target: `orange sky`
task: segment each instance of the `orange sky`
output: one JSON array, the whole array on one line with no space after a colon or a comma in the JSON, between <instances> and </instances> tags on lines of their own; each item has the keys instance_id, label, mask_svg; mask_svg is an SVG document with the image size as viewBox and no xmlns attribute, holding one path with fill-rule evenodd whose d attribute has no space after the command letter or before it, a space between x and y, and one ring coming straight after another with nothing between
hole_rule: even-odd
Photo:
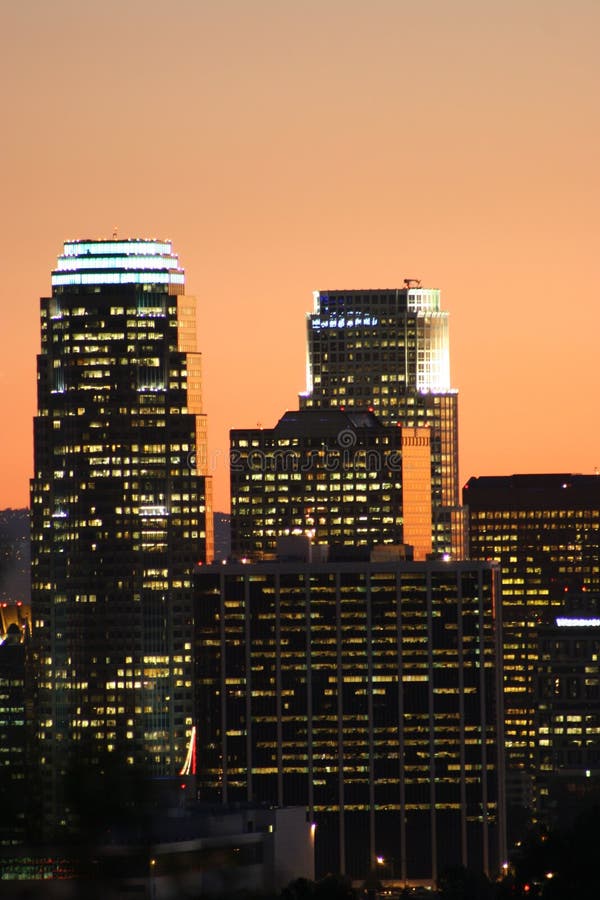
<instances>
[{"instance_id":1,"label":"orange sky","mask_svg":"<svg viewBox=\"0 0 600 900\"><path fill-rule=\"evenodd\" d=\"M0 3L0 203L0 292L0 507L27 505L31 470L36 354L39 344L38 298L50 292L50 274L65 239L118 235L171 238L186 270L188 292L199 297L210 449L214 463L217 509L228 507L227 429L274 423L305 387L305 313L312 308L312 289L400 286L407 275L442 290L443 307L451 312L451 379L459 391L461 476L532 471L592 472L600 463L597 419L600 370L599 178L600 4L595 0L213 0L105 0L101 5L72 0Z\"/></svg>"}]
</instances>

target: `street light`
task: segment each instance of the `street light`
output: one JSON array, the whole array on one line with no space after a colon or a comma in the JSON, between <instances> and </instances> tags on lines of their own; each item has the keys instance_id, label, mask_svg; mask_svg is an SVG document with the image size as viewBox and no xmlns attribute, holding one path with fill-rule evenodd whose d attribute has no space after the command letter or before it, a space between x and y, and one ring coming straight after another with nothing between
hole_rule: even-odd
<instances>
[{"instance_id":1,"label":"street light","mask_svg":"<svg viewBox=\"0 0 600 900\"><path fill-rule=\"evenodd\" d=\"M155 873L156 859L152 857L149 861L149 890L150 900L155 900Z\"/></svg>"},{"instance_id":2,"label":"street light","mask_svg":"<svg viewBox=\"0 0 600 900\"><path fill-rule=\"evenodd\" d=\"M376 856L376 861L379 866L386 867L388 871L388 880L394 880L394 861L392 857L387 860L382 856Z\"/></svg>"}]
</instances>

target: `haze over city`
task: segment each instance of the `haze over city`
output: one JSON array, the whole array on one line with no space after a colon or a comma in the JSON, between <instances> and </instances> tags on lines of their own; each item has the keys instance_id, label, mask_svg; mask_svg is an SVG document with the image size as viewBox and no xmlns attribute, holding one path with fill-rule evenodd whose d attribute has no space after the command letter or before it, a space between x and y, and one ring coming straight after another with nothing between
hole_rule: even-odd
<instances>
[{"instance_id":1,"label":"haze over city","mask_svg":"<svg viewBox=\"0 0 600 900\"><path fill-rule=\"evenodd\" d=\"M66 239L139 236L171 239L186 271L186 293L197 296L216 510L228 508L228 429L273 424L305 387L305 313L311 310L313 289L401 287L406 276L442 291L442 307L451 313L451 384L460 390L460 460L462 476L551 471L593 472L600 462L592 416L600 381L595 349L600 316L595 300L600 284L597 262L600 128L597 118L599 5L591 0L510 2L370 0L310 0L301 4L271 0L173 1L168 9L153 0L96 5L57 0L2 7L0 14L0 69L5 87L3 140L1 144L3 300L0 313L0 419L4 422L0 474L0 506L25 507L32 468L32 419L35 409L35 355L39 348L39 297L50 294L50 273Z\"/></svg>"}]
</instances>

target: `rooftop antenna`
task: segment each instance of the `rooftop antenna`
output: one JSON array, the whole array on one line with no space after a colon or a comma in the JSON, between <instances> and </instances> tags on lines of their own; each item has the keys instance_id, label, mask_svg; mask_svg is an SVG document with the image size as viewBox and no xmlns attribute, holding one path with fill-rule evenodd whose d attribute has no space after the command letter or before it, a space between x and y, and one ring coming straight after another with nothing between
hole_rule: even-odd
<instances>
[{"instance_id":1,"label":"rooftop antenna","mask_svg":"<svg viewBox=\"0 0 600 900\"><path fill-rule=\"evenodd\" d=\"M113 239L117 239L118 233L118 229L115 225L112 236Z\"/></svg>"}]
</instances>

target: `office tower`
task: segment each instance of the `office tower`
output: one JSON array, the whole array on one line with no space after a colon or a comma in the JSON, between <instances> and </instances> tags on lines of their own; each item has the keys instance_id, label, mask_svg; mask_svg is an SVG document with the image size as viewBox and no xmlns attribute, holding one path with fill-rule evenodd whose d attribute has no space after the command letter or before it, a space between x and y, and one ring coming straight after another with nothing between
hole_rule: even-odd
<instances>
[{"instance_id":1,"label":"office tower","mask_svg":"<svg viewBox=\"0 0 600 900\"><path fill-rule=\"evenodd\" d=\"M463 519L459 506L458 477L457 391L450 388L448 313L440 310L440 291L422 288L418 282L407 280L403 289L326 291L314 292L314 313L308 316L307 390L300 397L301 408L371 408L385 425L428 426L431 430L432 539L434 551L462 557L464 549Z\"/></svg>"},{"instance_id":2,"label":"office tower","mask_svg":"<svg viewBox=\"0 0 600 900\"><path fill-rule=\"evenodd\" d=\"M27 783L25 707L25 632L17 622L21 612L13 609L14 616L10 614L7 603L3 603L2 616L0 623L0 795L2 799L2 814L0 818L0 846L9 847L23 841L25 836L26 787ZM10 621L5 630L3 624Z\"/></svg>"},{"instance_id":3,"label":"office tower","mask_svg":"<svg viewBox=\"0 0 600 900\"><path fill-rule=\"evenodd\" d=\"M495 872L505 854L504 829L501 670L497 567L486 563L416 562L307 562L300 560L202 567L196 572L195 639L196 680L204 688L197 695L199 789L201 800L305 806L316 827L315 863L317 876L336 871L363 879L381 856L387 863L386 877L433 880L450 864Z\"/></svg>"},{"instance_id":4,"label":"office tower","mask_svg":"<svg viewBox=\"0 0 600 900\"><path fill-rule=\"evenodd\" d=\"M220 561L228 558L231 554L231 517L229 513L216 512L213 514L214 530L214 561Z\"/></svg>"},{"instance_id":5,"label":"office tower","mask_svg":"<svg viewBox=\"0 0 600 900\"><path fill-rule=\"evenodd\" d=\"M30 532L29 509L5 509L0 511L0 604L6 602L10 606L18 601L28 608L30 601Z\"/></svg>"},{"instance_id":6,"label":"office tower","mask_svg":"<svg viewBox=\"0 0 600 900\"><path fill-rule=\"evenodd\" d=\"M68 821L63 780L71 756L86 752L91 760L104 751L161 776L176 773L185 759L193 717L190 637L191 575L194 564L212 556L211 480L206 474L206 426L202 412L200 356L196 344L195 299L184 295L184 274L169 242L138 239L67 242L52 275L52 296L41 300L41 352L38 358L38 409L34 430L34 476L32 482L32 577L33 661L37 671L35 707L39 761L44 787L44 815L57 827Z\"/></svg>"},{"instance_id":7,"label":"office tower","mask_svg":"<svg viewBox=\"0 0 600 900\"><path fill-rule=\"evenodd\" d=\"M265 559L275 555L278 536L294 534L308 534L315 544L361 547L367 551L377 544L411 544L416 559L424 559L431 550L430 436L428 428L416 429L383 426L372 412L327 409L286 412L274 429L235 430L231 432L232 549L234 558Z\"/></svg>"},{"instance_id":8,"label":"office tower","mask_svg":"<svg viewBox=\"0 0 600 900\"><path fill-rule=\"evenodd\" d=\"M535 704L535 728L537 739L538 804L541 818L556 827L563 827L583 811L584 807L597 806L600 798L600 595L567 592L559 614L550 616L538 629L538 659Z\"/></svg>"},{"instance_id":9,"label":"office tower","mask_svg":"<svg viewBox=\"0 0 600 900\"><path fill-rule=\"evenodd\" d=\"M538 657L538 626L553 610L558 613L564 603L566 590L600 591L600 476L563 474L471 477L463 490L463 501L468 510L470 550L472 559L499 561L501 565L504 639L504 672L508 800L511 807L536 807L534 775L537 768L537 738L534 719Z\"/></svg>"}]
</instances>

